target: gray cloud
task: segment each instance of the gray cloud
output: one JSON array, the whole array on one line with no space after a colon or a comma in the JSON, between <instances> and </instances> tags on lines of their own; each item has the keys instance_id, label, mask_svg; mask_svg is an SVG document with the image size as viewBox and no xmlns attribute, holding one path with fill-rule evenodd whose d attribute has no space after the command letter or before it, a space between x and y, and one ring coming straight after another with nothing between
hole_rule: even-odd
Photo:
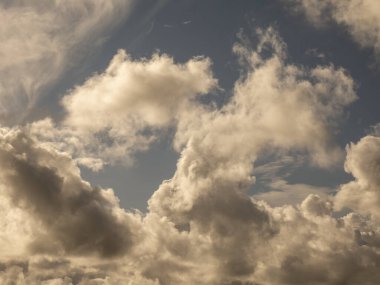
<instances>
[{"instance_id":1,"label":"gray cloud","mask_svg":"<svg viewBox=\"0 0 380 285\"><path fill-rule=\"evenodd\" d=\"M62 285L91 285L106 284L108 285L125 284L144 285L152 285L157 283L143 278L132 273L127 273L128 276L124 275L118 276L124 272L119 272L120 266L114 263L93 264L88 262L86 264L73 260L59 258L45 257L31 258L26 261L14 260L10 260L5 263L0 263L0 280L1 284L25 284Z\"/></svg>"},{"instance_id":2,"label":"gray cloud","mask_svg":"<svg viewBox=\"0 0 380 285\"><path fill-rule=\"evenodd\" d=\"M111 190L105 190L92 187L80 178L78 169L68 156L39 146L22 131L11 130L1 135L0 163L3 170L1 174L1 180L13 204L32 214L38 227L34 233L33 241L29 246L33 252L53 252L58 254L62 252L76 254L91 253L106 257L110 257L125 253L133 243L133 217L126 214L118 205L118 201Z\"/></svg>"}]
</instances>

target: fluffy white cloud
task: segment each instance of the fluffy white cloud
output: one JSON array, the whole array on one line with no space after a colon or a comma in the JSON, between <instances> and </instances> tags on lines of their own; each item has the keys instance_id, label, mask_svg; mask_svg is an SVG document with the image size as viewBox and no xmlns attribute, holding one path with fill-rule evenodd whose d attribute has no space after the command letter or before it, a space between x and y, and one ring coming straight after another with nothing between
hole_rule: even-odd
<instances>
[{"instance_id":1,"label":"fluffy white cloud","mask_svg":"<svg viewBox=\"0 0 380 285\"><path fill-rule=\"evenodd\" d=\"M64 97L63 104L68 113L65 124L72 127L94 132L110 127L126 133L125 128L135 120L140 124L146 124L150 126L161 126L170 124L187 107L188 101L194 99L196 95L207 93L216 83L210 70L210 60L205 58L195 58L183 64L175 64L173 58L166 55L155 55L150 59L134 61L128 57L124 50L119 50L104 73L91 78L81 86L77 87L72 93Z\"/></svg>"},{"instance_id":2,"label":"fluffy white cloud","mask_svg":"<svg viewBox=\"0 0 380 285\"><path fill-rule=\"evenodd\" d=\"M28 108L32 107L41 94L69 68L73 66L85 54L83 50L90 50L100 45L107 31L114 26L124 20L131 6L132 0L109 0L94 1L90 0L80 1L58 1L40 0L25 1L1 1L0 6L0 16L2 23L0 30L0 54L1 58L0 67L0 118L2 122L12 123L21 121L25 115Z\"/></svg>"},{"instance_id":3,"label":"fluffy white cloud","mask_svg":"<svg viewBox=\"0 0 380 285\"><path fill-rule=\"evenodd\" d=\"M379 174L380 168L380 137L366 136L360 140L357 144L351 144L347 149L347 159L345 165L345 169L354 176L355 180L350 183L343 185L341 190L336 197L336 203L338 208L347 207L364 215L370 215L375 217L380 223L380 209L379 205L380 197L380 178Z\"/></svg>"},{"instance_id":4,"label":"fluffy white cloud","mask_svg":"<svg viewBox=\"0 0 380 285\"><path fill-rule=\"evenodd\" d=\"M196 136L200 136L203 144L210 144L206 148L213 149L227 156L234 151L235 160L246 159L251 160L261 148L270 146L274 148L290 150L294 149L305 150L310 154L312 163L323 167L327 167L332 165L342 158L342 151L334 144L331 132L339 120L345 107L356 99L352 78L344 70L330 66L319 66L310 70L286 63L286 47L274 30L270 28L266 31L259 31L261 41L255 51L241 44L236 44L234 50L241 58L248 72L235 85L235 93L230 102L214 112L200 112L183 116L177 134L177 146L186 143L190 138L194 141ZM272 55L268 58L264 57L265 52Z\"/></svg>"},{"instance_id":5,"label":"fluffy white cloud","mask_svg":"<svg viewBox=\"0 0 380 285\"><path fill-rule=\"evenodd\" d=\"M296 9L304 11L307 18L315 24L320 25L331 20L345 27L357 43L362 46L373 48L378 56L380 55L380 15L378 11L380 10L380 2L376 0L301 0L291 1L285 0L294 5L295 5Z\"/></svg>"},{"instance_id":6,"label":"fluffy white cloud","mask_svg":"<svg viewBox=\"0 0 380 285\"><path fill-rule=\"evenodd\" d=\"M217 82L213 77L210 67L211 63L209 59L198 57L190 60L183 64L175 63L173 59L166 55L153 55L151 59L133 60L121 49L114 57L104 73L91 77L82 85L77 87L63 98L62 104L67 113L63 122L57 127L50 119L34 123L31 127L32 133L45 141L53 143L57 147L74 154L80 164L85 165L95 170L100 169L104 163L123 162L127 163L132 159L130 155L135 152L147 149L150 143L156 138L157 132L175 126L180 117L191 109L198 108L196 101L197 96L208 93L211 89L216 87Z\"/></svg>"},{"instance_id":7,"label":"fluffy white cloud","mask_svg":"<svg viewBox=\"0 0 380 285\"><path fill-rule=\"evenodd\" d=\"M33 133L41 140L53 143L61 149L72 153L78 162L98 171L104 163L125 162L131 161L130 154L147 149L159 130L170 127L177 128L175 144L178 150L189 141L204 136L208 137L209 148L217 148L228 156L232 149L240 151L236 159L244 157L250 162L260 148L271 144L274 148L289 150L306 150L310 155L312 163L324 167L331 166L342 158L342 151L332 143L331 130L341 115L344 107L356 99L351 78L341 69L337 69L332 66L320 67L309 70L286 64L286 47L271 28L268 32L261 31L261 41L257 49L253 51L238 43L234 48L248 70L247 76L236 83L235 93L230 102L219 110L202 104L196 100L197 96L211 91L217 84L210 69L210 60L205 58L194 58L183 64L174 63L173 59L165 55L154 55L151 59L131 60L122 49L114 58L105 72L94 76L65 96L62 102L67 114L64 120L57 127L50 119L32 124ZM274 52L273 56L267 59L261 57L262 52L272 48ZM224 144L214 143L221 139L225 140ZM246 146L243 142L256 141Z\"/></svg>"}]
</instances>

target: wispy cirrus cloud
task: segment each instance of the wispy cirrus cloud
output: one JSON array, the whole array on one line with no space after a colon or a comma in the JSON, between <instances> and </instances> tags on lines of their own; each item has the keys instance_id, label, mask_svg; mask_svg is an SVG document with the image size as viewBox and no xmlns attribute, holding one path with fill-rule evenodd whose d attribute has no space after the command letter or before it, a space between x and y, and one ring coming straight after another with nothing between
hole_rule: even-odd
<instances>
[{"instance_id":1,"label":"wispy cirrus cloud","mask_svg":"<svg viewBox=\"0 0 380 285\"><path fill-rule=\"evenodd\" d=\"M110 30L118 24L124 21L130 10L134 1L130 0L124 1L115 0L109 1L44 1L1 1L0 6L0 15L2 22L0 29L0 54L2 59L0 63L0 118L3 123L13 124L21 122L30 108L32 108L41 95L50 87L68 70L74 66L85 55L87 51L95 48L101 44L101 39L105 37Z\"/></svg>"}]
</instances>

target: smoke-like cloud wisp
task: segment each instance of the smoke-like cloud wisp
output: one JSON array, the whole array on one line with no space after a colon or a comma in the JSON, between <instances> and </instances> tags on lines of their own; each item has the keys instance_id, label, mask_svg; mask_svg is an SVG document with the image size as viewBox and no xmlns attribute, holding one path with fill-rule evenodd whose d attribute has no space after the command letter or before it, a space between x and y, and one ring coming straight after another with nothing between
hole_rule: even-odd
<instances>
[{"instance_id":1,"label":"smoke-like cloud wisp","mask_svg":"<svg viewBox=\"0 0 380 285\"><path fill-rule=\"evenodd\" d=\"M380 16L378 12L380 8L380 2L376 0L298 0L292 1L288 0L284 0L284 2L288 2L293 9L303 12L310 22L318 26L322 26L330 22L333 22L345 28L352 37L360 46L373 49L378 59L380 55Z\"/></svg>"},{"instance_id":2,"label":"smoke-like cloud wisp","mask_svg":"<svg viewBox=\"0 0 380 285\"><path fill-rule=\"evenodd\" d=\"M29 109L33 108L41 96L48 91L49 87L84 57L88 50L100 46L111 29L123 21L130 11L134 1L130 0L93 1L89 0L81 1L60 1L38 0L24 1L0 1L0 16L2 23L0 30L0 121L9 125L21 123Z\"/></svg>"}]
</instances>

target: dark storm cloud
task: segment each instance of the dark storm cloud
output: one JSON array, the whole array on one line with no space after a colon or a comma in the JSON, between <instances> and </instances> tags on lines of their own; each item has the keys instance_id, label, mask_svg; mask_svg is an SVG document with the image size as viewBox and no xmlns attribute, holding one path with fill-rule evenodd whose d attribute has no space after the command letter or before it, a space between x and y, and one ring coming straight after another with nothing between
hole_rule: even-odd
<instances>
[{"instance_id":1,"label":"dark storm cloud","mask_svg":"<svg viewBox=\"0 0 380 285\"><path fill-rule=\"evenodd\" d=\"M67 156L39 146L21 131L11 131L1 137L0 164L3 170L0 176L14 204L26 210L36 219L37 224L43 227L35 233L34 243L30 245L32 252L53 252L58 253L62 250L67 253L76 254L98 254L104 257L110 257L123 254L128 251L133 242L133 233L128 223L129 219L126 213L118 207L117 201L112 192L92 187L86 182L82 181L79 175L79 171Z\"/></svg>"}]
</instances>

